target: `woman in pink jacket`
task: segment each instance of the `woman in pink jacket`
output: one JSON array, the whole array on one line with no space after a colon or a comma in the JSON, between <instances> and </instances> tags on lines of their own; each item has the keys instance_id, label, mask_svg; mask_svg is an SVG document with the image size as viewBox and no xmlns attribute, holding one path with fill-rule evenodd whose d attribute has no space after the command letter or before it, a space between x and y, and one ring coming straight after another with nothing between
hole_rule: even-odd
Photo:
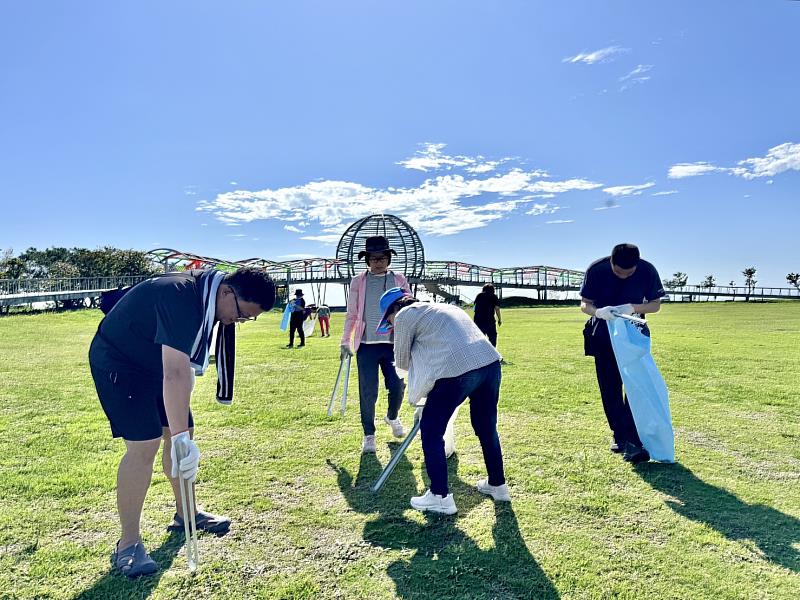
<instances>
[{"instance_id":1,"label":"woman in pink jacket","mask_svg":"<svg viewBox=\"0 0 800 600\"><path fill-rule=\"evenodd\" d=\"M341 342L341 357L356 356L359 376L359 395L361 419L364 435L362 449L364 453L376 451L375 432L375 406L378 398L379 368L383 375L385 387L388 391L388 409L384 420L390 427L394 436L400 438L404 437L405 433L398 414L406 387L394 368L393 334L381 335L375 333L382 316L379 306L380 297L385 291L398 286L411 293L408 283L403 275L389 270L392 254L396 255L383 235L367 238L364 251L359 252L358 259L365 259L369 270L354 277L351 282L343 334Z\"/></svg>"}]
</instances>

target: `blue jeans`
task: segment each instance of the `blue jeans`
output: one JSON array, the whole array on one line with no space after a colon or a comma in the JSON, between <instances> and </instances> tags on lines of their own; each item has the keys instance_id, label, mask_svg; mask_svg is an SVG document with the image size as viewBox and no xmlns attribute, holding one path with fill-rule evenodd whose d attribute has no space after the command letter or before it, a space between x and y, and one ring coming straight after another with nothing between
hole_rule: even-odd
<instances>
[{"instance_id":1,"label":"blue jeans","mask_svg":"<svg viewBox=\"0 0 800 600\"><path fill-rule=\"evenodd\" d=\"M365 344L361 343L357 351L356 356L358 368L360 409L362 426L365 435L375 435L375 406L378 398L379 384L379 367L383 374L385 387L388 391L388 404L387 415L389 419L396 419L401 405L405 389L405 385L396 372L394 365L394 359L393 344L384 343L376 344Z\"/></svg>"},{"instance_id":2,"label":"blue jeans","mask_svg":"<svg viewBox=\"0 0 800 600\"><path fill-rule=\"evenodd\" d=\"M466 398L470 397L470 416L473 429L480 442L488 475L489 484L495 486L503 485L505 481L501 447L496 427L501 375L500 362L496 362L452 378L438 379L428 395L421 422L421 437L426 469L431 483L430 488L433 493L443 496L449 494L447 468L443 437L448 422L456 409Z\"/></svg>"}]
</instances>

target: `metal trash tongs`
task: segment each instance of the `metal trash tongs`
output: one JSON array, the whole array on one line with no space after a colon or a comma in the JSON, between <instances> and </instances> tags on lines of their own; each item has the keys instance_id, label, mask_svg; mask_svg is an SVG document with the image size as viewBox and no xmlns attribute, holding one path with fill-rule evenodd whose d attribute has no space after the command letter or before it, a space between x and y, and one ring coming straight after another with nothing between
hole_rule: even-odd
<instances>
[{"instance_id":1,"label":"metal trash tongs","mask_svg":"<svg viewBox=\"0 0 800 600\"><path fill-rule=\"evenodd\" d=\"M337 376L328 406L327 413L329 417L333 417L333 411L337 393L340 383L342 380L343 369L346 365L344 376L344 381L342 385L342 393L340 413L344 416L346 407L351 361L352 357L349 355L345 357L341 357Z\"/></svg>"}]
</instances>

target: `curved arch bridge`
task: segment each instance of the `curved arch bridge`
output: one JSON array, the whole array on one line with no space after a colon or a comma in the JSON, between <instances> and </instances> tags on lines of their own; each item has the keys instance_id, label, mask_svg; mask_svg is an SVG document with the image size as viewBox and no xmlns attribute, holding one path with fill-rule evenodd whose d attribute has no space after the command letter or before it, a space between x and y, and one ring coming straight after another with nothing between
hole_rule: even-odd
<instances>
[{"instance_id":1,"label":"curved arch bridge","mask_svg":"<svg viewBox=\"0 0 800 600\"><path fill-rule=\"evenodd\" d=\"M429 292L448 298L454 295L448 288L467 286L481 286L491 282L501 294L503 288L531 289L540 291L546 299L546 291L579 291L584 273L580 271L548 266L532 266L495 268L454 261L426 261L420 275L408 274L409 283L423 285ZM267 272L279 286L321 283L350 285L352 267L350 262L341 258L309 258L278 262L260 258L231 261L181 252L177 250L162 248L148 252L149 256L167 272L191 269L214 268L226 271L233 271L244 266L255 266Z\"/></svg>"}]
</instances>

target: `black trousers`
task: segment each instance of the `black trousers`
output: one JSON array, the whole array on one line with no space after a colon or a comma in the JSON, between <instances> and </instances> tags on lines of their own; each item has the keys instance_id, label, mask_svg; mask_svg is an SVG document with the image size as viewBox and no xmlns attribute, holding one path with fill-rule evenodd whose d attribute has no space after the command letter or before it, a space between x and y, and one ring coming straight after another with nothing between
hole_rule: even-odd
<instances>
[{"instance_id":1,"label":"black trousers","mask_svg":"<svg viewBox=\"0 0 800 600\"><path fill-rule=\"evenodd\" d=\"M365 435L375 435L375 420L376 404L379 392L379 368L383 375L384 385L388 392L388 399L387 418L396 419L403 400L405 385L402 379L397 375L394 364L393 344L386 343L372 344L360 343L356 355L358 370L360 410L362 426Z\"/></svg>"},{"instance_id":2,"label":"black trousers","mask_svg":"<svg viewBox=\"0 0 800 600\"><path fill-rule=\"evenodd\" d=\"M615 441L620 445L629 442L641 447L641 444L627 398L623 393L623 385L622 380L613 350L606 324L601 321L597 328L592 344L595 355L595 364L598 383L604 409L608 423L614 435Z\"/></svg>"},{"instance_id":3,"label":"black trousers","mask_svg":"<svg viewBox=\"0 0 800 600\"><path fill-rule=\"evenodd\" d=\"M475 320L475 323L482 332L486 335L493 346L496 347L497 345L497 335L496 324L494 320L488 321Z\"/></svg>"},{"instance_id":4,"label":"black trousers","mask_svg":"<svg viewBox=\"0 0 800 600\"><path fill-rule=\"evenodd\" d=\"M295 330L298 333L300 341L300 345L304 345L304 333L303 329L304 315L303 311L292 312L290 317L289 336L290 334L289 342L290 346L294 344Z\"/></svg>"}]
</instances>

